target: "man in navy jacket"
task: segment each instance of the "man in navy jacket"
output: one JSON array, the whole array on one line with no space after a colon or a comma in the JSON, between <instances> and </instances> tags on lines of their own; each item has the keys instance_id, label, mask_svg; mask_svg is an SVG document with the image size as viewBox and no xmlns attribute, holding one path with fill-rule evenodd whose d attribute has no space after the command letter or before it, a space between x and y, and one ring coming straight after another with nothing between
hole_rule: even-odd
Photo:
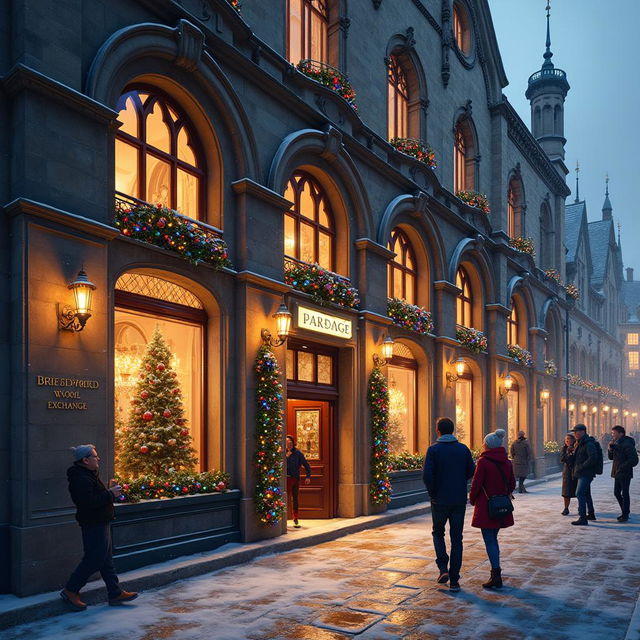
<instances>
[{"instance_id":1,"label":"man in navy jacket","mask_svg":"<svg viewBox=\"0 0 640 640\"><path fill-rule=\"evenodd\" d=\"M459 581L463 547L463 529L467 498L467 480L473 477L475 466L469 448L457 440L453 434L454 424L450 418L440 418L436 427L438 438L436 442L428 448L423 469L423 478L431 500L433 530L432 534L436 556L436 563L440 572L437 582L442 585L448 582L450 591L459 591ZM451 558L447 553L444 536L448 520L451 543Z\"/></svg>"}]
</instances>

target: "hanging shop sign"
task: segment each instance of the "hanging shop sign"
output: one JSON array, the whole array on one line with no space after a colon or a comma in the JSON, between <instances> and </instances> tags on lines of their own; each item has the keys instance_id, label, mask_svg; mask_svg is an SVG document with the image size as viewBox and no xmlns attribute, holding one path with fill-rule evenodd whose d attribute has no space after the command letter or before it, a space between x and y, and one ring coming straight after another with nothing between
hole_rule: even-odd
<instances>
[{"instance_id":1,"label":"hanging shop sign","mask_svg":"<svg viewBox=\"0 0 640 640\"><path fill-rule=\"evenodd\" d=\"M341 317L335 316L302 306L298 306L297 311L297 324L299 328L306 329L312 331L346 339L352 338L352 321Z\"/></svg>"}]
</instances>

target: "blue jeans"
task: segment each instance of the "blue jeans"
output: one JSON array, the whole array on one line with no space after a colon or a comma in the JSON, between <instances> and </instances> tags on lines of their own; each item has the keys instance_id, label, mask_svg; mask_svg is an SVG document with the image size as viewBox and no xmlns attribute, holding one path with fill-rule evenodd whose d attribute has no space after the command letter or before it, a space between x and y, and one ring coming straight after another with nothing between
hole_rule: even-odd
<instances>
[{"instance_id":1,"label":"blue jeans","mask_svg":"<svg viewBox=\"0 0 640 640\"><path fill-rule=\"evenodd\" d=\"M495 528L481 528L481 532L483 537L487 553L492 569L500 568L500 551L498 541L498 537L499 529Z\"/></svg>"},{"instance_id":2,"label":"blue jeans","mask_svg":"<svg viewBox=\"0 0 640 640\"><path fill-rule=\"evenodd\" d=\"M436 564L441 572L449 572L450 582L455 583L459 580L463 548L463 529L466 505L438 505L432 502L432 534L436 558ZM445 524L449 521L449 530L451 545L451 556L447 555L445 540Z\"/></svg>"},{"instance_id":3,"label":"blue jeans","mask_svg":"<svg viewBox=\"0 0 640 640\"><path fill-rule=\"evenodd\" d=\"M594 477L579 477L578 480L576 492L576 496L578 501L578 512L580 518L586 518L588 509L588 513L594 513L594 508L590 488Z\"/></svg>"},{"instance_id":4,"label":"blue jeans","mask_svg":"<svg viewBox=\"0 0 640 640\"><path fill-rule=\"evenodd\" d=\"M81 527L83 543L84 555L80 563L74 571L65 586L69 591L78 592L83 588L93 573L99 571L104 582L110 599L117 597L122 591L113 565L111 537L111 525L108 523L99 525Z\"/></svg>"}]
</instances>

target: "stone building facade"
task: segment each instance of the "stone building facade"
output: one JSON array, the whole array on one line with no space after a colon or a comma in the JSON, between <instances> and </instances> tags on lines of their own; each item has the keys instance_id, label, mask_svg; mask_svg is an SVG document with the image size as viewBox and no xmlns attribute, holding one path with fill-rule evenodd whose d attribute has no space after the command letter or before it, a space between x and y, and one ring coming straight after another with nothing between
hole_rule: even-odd
<instances>
[{"instance_id":1,"label":"stone building facade","mask_svg":"<svg viewBox=\"0 0 640 640\"><path fill-rule=\"evenodd\" d=\"M455 415L459 437L473 448L496 426L527 431L536 455L535 474L544 474L544 441L561 439L566 423L566 313L574 313L572 344L598 345L598 374L617 390L615 330L592 321L593 309L618 286L613 265L592 276L573 312L562 282L580 282L581 270L565 264L565 231L564 100L569 89L565 73L553 67L548 43L543 66L529 81L534 135L501 93L507 83L486 0L246 1L239 8L226 0L68 2L62 6L13 0L4 4L0 118L6 135L0 138L1 268L0 290L5 316L0 333L0 348L9 366L2 370L3 425L0 457L0 590L25 595L57 587L78 555L79 540L64 476L71 444L93 442L101 454L104 478L113 475L118 426L131 407L132 380L150 332L159 327L173 350L200 469L221 469L231 474L233 492L117 506L113 547L121 569L214 547L230 540L246 541L286 534L286 522L264 528L255 514L255 360L265 328L275 336L274 314L283 302L295 318L287 343L274 348L283 373L285 426L313 460L314 480L302 498L305 517L353 517L378 511L369 495L371 443L366 383L386 338L394 340L394 355L385 366L402 449L422 453L434 436L434 418ZM122 216L126 210L146 203L179 210L193 237L225 240L231 265L220 269L186 259L185 250L164 244L166 220L142 239ZM319 262L336 284L358 289L358 305L320 304L305 284L286 274ZM59 330L59 311L74 300L68 287L81 269L95 286L91 313L82 331ZM434 327L420 334L389 317L389 297L429 310ZM391 138L421 139L435 150L436 167L400 151ZM478 353L463 345L470 328L484 333L488 346ZM588 264L587 231L581 221L582 244L573 252ZM491 212L481 211L473 192L486 193ZM67 405L56 403L68 386L75 390ZM527 254L527 237L538 252Z\"/></svg>"}]
</instances>

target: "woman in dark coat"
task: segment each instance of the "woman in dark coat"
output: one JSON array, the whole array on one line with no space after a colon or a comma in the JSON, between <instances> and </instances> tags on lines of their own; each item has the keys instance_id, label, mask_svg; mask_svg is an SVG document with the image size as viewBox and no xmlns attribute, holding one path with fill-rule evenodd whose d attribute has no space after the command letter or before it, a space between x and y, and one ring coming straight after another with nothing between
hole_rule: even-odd
<instances>
[{"instance_id":1,"label":"woman in dark coat","mask_svg":"<svg viewBox=\"0 0 640 640\"><path fill-rule=\"evenodd\" d=\"M294 522L294 528L300 528L298 520L299 502L300 468L304 466L306 473L305 484L309 484L311 476L311 468L304 455L295 445L295 439L291 436L286 436L286 454L287 476L287 493L292 502L292 514Z\"/></svg>"},{"instance_id":2,"label":"woman in dark coat","mask_svg":"<svg viewBox=\"0 0 640 640\"><path fill-rule=\"evenodd\" d=\"M525 480L529 473L530 467L533 460L533 454L529 443L525 435L525 431L518 431L518 438L511 444L510 451L515 476L518 478L519 484L518 489L519 493L528 493L524 485Z\"/></svg>"},{"instance_id":3,"label":"woman in dark coat","mask_svg":"<svg viewBox=\"0 0 640 640\"><path fill-rule=\"evenodd\" d=\"M569 515L570 498L576 498L577 478L573 478L574 457L576 438L571 434L566 434L560 460L563 465L562 478L562 496L564 500L564 508L561 515Z\"/></svg>"},{"instance_id":4,"label":"woman in dark coat","mask_svg":"<svg viewBox=\"0 0 640 640\"><path fill-rule=\"evenodd\" d=\"M513 526L514 522L513 515L510 513L502 519L496 520L489 517L488 500L489 496L504 495L509 495L514 491L516 484L513 468L503 444L505 433L504 429L498 429L493 433L488 434L484 440L484 449L477 462L470 492L469 501L474 507L472 526L480 528L491 565L491 575L490 580L482 585L485 589L502 587L498 533L500 529Z\"/></svg>"}]
</instances>

